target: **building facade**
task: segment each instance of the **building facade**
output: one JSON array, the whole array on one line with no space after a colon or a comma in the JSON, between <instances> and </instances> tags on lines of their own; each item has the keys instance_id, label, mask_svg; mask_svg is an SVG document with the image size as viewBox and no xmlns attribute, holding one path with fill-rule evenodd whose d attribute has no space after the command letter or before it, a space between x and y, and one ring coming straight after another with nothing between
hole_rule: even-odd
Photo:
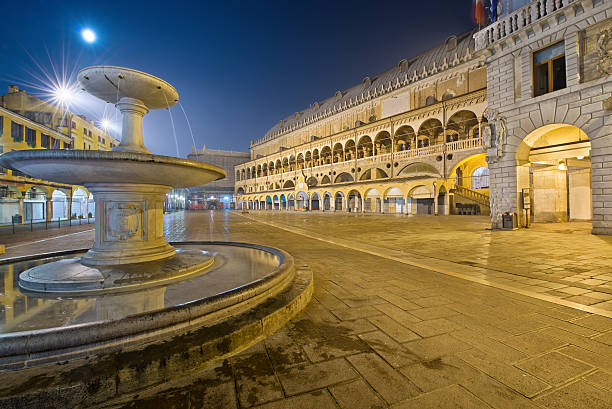
<instances>
[{"instance_id":1,"label":"building facade","mask_svg":"<svg viewBox=\"0 0 612 409\"><path fill-rule=\"evenodd\" d=\"M251 161L236 168L238 203L241 207L260 209L332 210L413 214L491 214L492 228L528 226L532 222L571 221L592 221L593 233L612 234L612 133L611 129L612 89L612 3L608 0L505 0L498 3L499 20L477 32L450 37L444 44L410 59L346 91L284 119L259 140L251 143Z\"/></svg>"},{"instance_id":2,"label":"building facade","mask_svg":"<svg viewBox=\"0 0 612 409\"><path fill-rule=\"evenodd\" d=\"M486 144L490 171L492 219L493 227L501 227L504 213L517 214L521 226L529 220L545 221L592 220L592 232L599 234L612 234L612 4L610 0L535 0L514 6L510 2L498 20L475 35L476 51L486 58L488 110L485 114L491 124L491 135Z\"/></svg>"},{"instance_id":3,"label":"building facade","mask_svg":"<svg viewBox=\"0 0 612 409\"><path fill-rule=\"evenodd\" d=\"M241 152L225 150L219 150L209 149L204 145L201 149L195 150L188 155L188 159L198 161L209 163L225 170L227 174L226 178L211 182L205 186L191 188L187 189L187 198L185 208L192 210L227 208L235 208L236 200L234 193L235 180L234 173L234 168L239 165L244 163L250 159L250 154L247 152ZM185 203L185 195L183 195L183 203Z\"/></svg>"},{"instance_id":4,"label":"building facade","mask_svg":"<svg viewBox=\"0 0 612 409\"><path fill-rule=\"evenodd\" d=\"M60 109L54 105L39 99L14 86L9 86L9 93L1 97L0 116L0 146L1 152L26 149L95 149L108 150L119 144L117 140L85 118ZM18 223L94 216L95 212L94 200L84 187L65 185L31 178L19 172L8 169L0 168L0 224Z\"/></svg>"},{"instance_id":5,"label":"building facade","mask_svg":"<svg viewBox=\"0 0 612 409\"><path fill-rule=\"evenodd\" d=\"M281 121L262 138L251 143L251 160L235 169L238 208L259 209L345 211L413 214L489 213L488 185L488 170L482 145L482 132L488 121L483 115L487 107L486 92L486 69L483 57L474 54L473 31L447 38L444 43L420 55L400 62L394 67L373 77L366 77L363 82L345 91L337 91L335 95Z\"/></svg>"}]
</instances>

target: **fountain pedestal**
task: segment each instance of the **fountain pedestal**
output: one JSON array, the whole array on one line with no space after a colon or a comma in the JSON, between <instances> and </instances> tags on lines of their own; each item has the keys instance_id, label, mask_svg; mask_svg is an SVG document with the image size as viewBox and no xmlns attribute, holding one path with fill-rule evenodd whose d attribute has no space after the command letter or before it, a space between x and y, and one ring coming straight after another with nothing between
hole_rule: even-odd
<instances>
[{"instance_id":1,"label":"fountain pedestal","mask_svg":"<svg viewBox=\"0 0 612 409\"><path fill-rule=\"evenodd\" d=\"M128 264L154 261L175 255L175 249L167 243L163 234L163 205L166 193L171 190L170 186L144 184L92 183L85 186L94 194L96 209L96 232L94 245L81 259L82 264L91 266Z\"/></svg>"}]
</instances>

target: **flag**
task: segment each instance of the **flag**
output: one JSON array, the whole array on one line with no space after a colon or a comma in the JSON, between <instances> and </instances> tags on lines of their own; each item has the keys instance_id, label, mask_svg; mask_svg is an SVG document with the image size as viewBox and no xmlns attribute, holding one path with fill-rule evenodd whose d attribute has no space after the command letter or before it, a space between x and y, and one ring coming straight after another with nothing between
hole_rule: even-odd
<instances>
[{"instance_id":1,"label":"flag","mask_svg":"<svg viewBox=\"0 0 612 409\"><path fill-rule=\"evenodd\" d=\"M474 21L480 26L484 26L485 24L485 13L484 0L474 0L473 7L473 13Z\"/></svg>"},{"instance_id":2,"label":"flag","mask_svg":"<svg viewBox=\"0 0 612 409\"><path fill-rule=\"evenodd\" d=\"M498 17L498 0L491 0L490 13L491 11L491 22L496 22Z\"/></svg>"}]
</instances>

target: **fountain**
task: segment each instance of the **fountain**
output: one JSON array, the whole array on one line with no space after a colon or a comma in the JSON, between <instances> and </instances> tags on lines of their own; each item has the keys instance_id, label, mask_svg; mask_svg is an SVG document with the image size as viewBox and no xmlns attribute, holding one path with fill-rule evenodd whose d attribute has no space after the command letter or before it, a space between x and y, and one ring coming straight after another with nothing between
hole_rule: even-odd
<instances>
[{"instance_id":1,"label":"fountain","mask_svg":"<svg viewBox=\"0 0 612 409\"><path fill-rule=\"evenodd\" d=\"M163 233L163 205L166 193L172 189L199 186L224 177L225 171L210 164L152 154L143 143L142 119L150 110L169 108L178 102L178 93L170 84L149 74L131 69L111 66L92 66L78 72L78 81L85 91L107 102L115 103L123 116L121 144L111 151L65 150L29 150L8 152L0 156L0 165L40 179L73 185L83 185L94 195L96 210L95 238L92 248L0 261L0 278L18 275L18 284L10 289L14 297L24 297L37 306L13 321L0 326L0 386L0 403L43 407L47 402L32 403L34 398L44 396L59 404L68 406L82 398L83 390L87 391L86 403L95 404L165 381L250 345L275 331L308 303L312 292L312 275L308 270L295 268L292 257L281 250L252 244L220 242L194 242L168 243ZM138 368L147 367L147 377L140 376ZM0 307L7 303L0 293ZM79 376L85 370L91 377Z\"/></svg>"}]
</instances>

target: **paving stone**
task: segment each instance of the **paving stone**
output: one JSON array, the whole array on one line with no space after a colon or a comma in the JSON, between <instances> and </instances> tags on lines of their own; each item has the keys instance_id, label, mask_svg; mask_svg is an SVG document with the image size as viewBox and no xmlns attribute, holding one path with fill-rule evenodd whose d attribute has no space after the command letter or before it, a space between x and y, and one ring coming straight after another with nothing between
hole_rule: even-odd
<instances>
[{"instance_id":1,"label":"paving stone","mask_svg":"<svg viewBox=\"0 0 612 409\"><path fill-rule=\"evenodd\" d=\"M612 331L609 331L605 333L598 336L593 337L592 339L598 342L608 344L606 345L612 346Z\"/></svg>"},{"instance_id":2,"label":"paving stone","mask_svg":"<svg viewBox=\"0 0 612 409\"><path fill-rule=\"evenodd\" d=\"M543 333L559 339L569 344L571 344L601 355L606 355L612 353L612 349L607 345L600 342L594 338L593 339L577 335L573 333L557 328L552 327L542 330Z\"/></svg>"},{"instance_id":3,"label":"paving stone","mask_svg":"<svg viewBox=\"0 0 612 409\"><path fill-rule=\"evenodd\" d=\"M381 330L385 333L390 336L395 340L400 343L409 341L422 338L421 337L400 324L396 321L385 315L370 317L369 320L371 322Z\"/></svg>"},{"instance_id":4,"label":"paving stone","mask_svg":"<svg viewBox=\"0 0 612 409\"><path fill-rule=\"evenodd\" d=\"M589 382L600 388L605 389L612 392L612 374L599 370L592 374L586 375L585 379Z\"/></svg>"},{"instance_id":5,"label":"paving stone","mask_svg":"<svg viewBox=\"0 0 612 409\"><path fill-rule=\"evenodd\" d=\"M437 358L404 367L399 370L423 391L427 392L454 384L464 380L479 376L480 372L476 370L464 361L454 356L444 356L446 357Z\"/></svg>"},{"instance_id":6,"label":"paving stone","mask_svg":"<svg viewBox=\"0 0 612 409\"><path fill-rule=\"evenodd\" d=\"M536 399L535 402L540 405L552 409L609 409L612 405L612 392L607 391L596 387L584 381L580 380Z\"/></svg>"},{"instance_id":7,"label":"paving stone","mask_svg":"<svg viewBox=\"0 0 612 409\"><path fill-rule=\"evenodd\" d=\"M387 335L379 331L376 331L360 335L360 338L364 340L375 351L390 364L394 367L399 367L420 361L420 357L417 356L404 347L403 345L397 342Z\"/></svg>"},{"instance_id":8,"label":"paving stone","mask_svg":"<svg viewBox=\"0 0 612 409\"><path fill-rule=\"evenodd\" d=\"M367 305L362 307L352 308L344 310L332 310L331 312L341 320L353 320L361 318L366 318L368 317L382 314L382 312L371 305Z\"/></svg>"},{"instance_id":9,"label":"paving stone","mask_svg":"<svg viewBox=\"0 0 612 409\"><path fill-rule=\"evenodd\" d=\"M387 407L385 404L367 384L362 379L348 383L334 386L328 388L342 409L383 409Z\"/></svg>"},{"instance_id":10,"label":"paving stone","mask_svg":"<svg viewBox=\"0 0 612 409\"><path fill-rule=\"evenodd\" d=\"M377 296L365 296L363 297L353 297L341 298L341 301L347 305L352 308L368 306L382 304L386 304L387 301Z\"/></svg>"},{"instance_id":11,"label":"paving stone","mask_svg":"<svg viewBox=\"0 0 612 409\"><path fill-rule=\"evenodd\" d=\"M532 397L551 387L548 384L510 365L497 362L496 358L476 349L462 351L457 354L461 359L478 369L525 396Z\"/></svg>"},{"instance_id":12,"label":"paving stone","mask_svg":"<svg viewBox=\"0 0 612 409\"><path fill-rule=\"evenodd\" d=\"M308 362L308 359L303 351L291 338L286 330L282 330L265 339L265 342L268 353L274 367L279 368L284 368L303 363Z\"/></svg>"},{"instance_id":13,"label":"paving stone","mask_svg":"<svg viewBox=\"0 0 612 409\"><path fill-rule=\"evenodd\" d=\"M232 364L235 374L239 400L242 407L249 407L283 398L283 394L281 386L275 376L274 371L266 353L259 353L248 355L244 355L234 358Z\"/></svg>"},{"instance_id":14,"label":"paving stone","mask_svg":"<svg viewBox=\"0 0 612 409\"><path fill-rule=\"evenodd\" d=\"M559 385L566 382L571 379L590 371L593 367L580 361L556 352L552 352L534 358L528 359L519 363L515 364L515 366L553 385Z\"/></svg>"},{"instance_id":15,"label":"paving stone","mask_svg":"<svg viewBox=\"0 0 612 409\"><path fill-rule=\"evenodd\" d=\"M580 318L573 321L574 324L582 326L603 332L612 329L612 319L597 315L591 315L586 317Z\"/></svg>"},{"instance_id":16,"label":"paving stone","mask_svg":"<svg viewBox=\"0 0 612 409\"><path fill-rule=\"evenodd\" d=\"M315 408L320 409L337 409L337 406L328 391L324 390L320 390L309 393L300 395L283 400L266 404L261 406L257 406L257 409L311 409Z\"/></svg>"},{"instance_id":17,"label":"paving stone","mask_svg":"<svg viewBox=\"0 0 612 409\"><path fill-rule=\"evenodd\" d=\"M422 308L421 306L414 303L398 295L390 293L386 293L379 296L384 299L390 303L404 310L412 310Z\"/></svg>"},{"instance_id":18,"label":"paving stone","mask_svg":"<svg viewBox=\"0 0 612 409\"><path fill-rule=\"evenodd\" d=\"M388 304L383 305L378 305L374 307L401 324L404 324L410 322L419 322L422 320L394 305Z\"/></svg>"},{"instance_id":19,"label":"paving stone","mask_svg":"<svg viewBox=\"0 0 612 409\"><path fill-rule=\"evenodd\" d=\"M410 301L423 307L433 307L445 305L452 304L452 301L444 297L440 296L434 296L430 297L427 297L410 299L412 300Z\"/></svg>"},{"instance_id":20,"label":"paving stone","mask_svg":"<svg viewBox=\"0 0 612 409\"><path fill-rule=\"evenodd\" d=\"M368 351L372 350L367 344L356 336L348 336L346 337L331 337L308 343L303 343L301 346L311 362L318 362L322 361Z\"/></svg>"},{"instance_id":21,"label":"paving stone","mask_svg":"<svg viewBox=\"0 0 612 409\"><path fill-rule=\"evenodd\" d=\"M429 307L411 311L411 314L423 320L429 320L439 318L447 317L458 314L457 312L448 308L444 306L438 307Z\"/></svg>"},{"instance_id":22,"label":"paving stone","mask_svg":"<svg viewBox=\"0 0 612 409\"><path fill-rule=\"evenodd\" d=\"M559 349L558 352L562 353L571 357L582 361L591 365L602 369L608 372L612 372L612 354L608 354L604 355L596 353L590 351L576 346L571 345L564 348Z\"/></svg>"},{"instance_id":23,"label":"paving stone","mask_svg":"<svg viewBox=\"0 0 612 409\"><path fill-rule=\"evenodd\" d=\"M344 359L337 359L335 360L327 361L309 365L302 365L278 372L278 376L285 391L288 396L321 388L352 379L356 378L358 375Z\"/></svg>"},{"instance_id":24,"label":"paving stone","mask_svg":"<svg viewBox=\"0 0 612 409\"><path fill-rule=\"evenodd\" d=\"M486 375L482 374L481 375L460 381L460 385L490 405L497 409L536 409L539 407L530 400L505 385Z\"/></svg>"},{"instance_id":25,"label":"paving stone","mask_svg":"<svg viewBox=\"0 0 612 409\"><path fill-rule=\"evenodd\" d=\"M460 340L448 334L440 335L413 341L402 344L422 361L429 361L439 357L471 349L471 345Z\"/></svg>"},{"instance_id":26,"label":"paving stone","mask_svg":"<svg viewBox=\"0 0 612 409\"><path fill-rule=\"evenodd\" d=\"M409 323L403 324L408 328L423 337L429 337L446 333L462 328L462 326L451 321L446 318L440 318L438 319L423 321L416 323Z\"/></svg>"},{"instance_id":27,"label":"paving stone","mask_svg":"<svg viewBox=\"0 0 612 409\"><path fill-rule=\"evenodd\" d=\"M393 409L438 409L442 408L449 409L469 409L492 408L490 406L457 384L451 386L428 393L411 400L393 406Z\"/></svg>"},{"instance_id":28,"label":"paving stone","mask_svg":"<svg viewBox=\"0 0 612 409\"><path fill-rule=\"evenodd\" d=\"M494 356L500 361L506 363L512 363L528 357L526 354L503 343L490 338L483 334L489 334L485 331L476 331L468 329L456 331L451 333L452 336L467 343L492 356Z\"/></svg>"},{"instance_id":29,"label":"paving stone","mask_svg":"<svg viewBox=\"0 0 612 409\"><path fill-rule=\"evenodd\" d=\"M565 345L565 342L541 332L536 332L510 337L503 341L508 345L529 355L535 355L555 349Z\"/></svg>"},{"instance_id":30,"label":"paving stone","mask_svg":"<svg viewBox=\"0 0 612 409\"><path fill-rule=\"evenodd\" d=\"M348 360L374 389L379 394L380 394L387 403L392 404L418 395L420 392L416 386L408 379L395 370L378 356L375 354L370 353L351 356Z\"/></svg>"}]
</instances>

